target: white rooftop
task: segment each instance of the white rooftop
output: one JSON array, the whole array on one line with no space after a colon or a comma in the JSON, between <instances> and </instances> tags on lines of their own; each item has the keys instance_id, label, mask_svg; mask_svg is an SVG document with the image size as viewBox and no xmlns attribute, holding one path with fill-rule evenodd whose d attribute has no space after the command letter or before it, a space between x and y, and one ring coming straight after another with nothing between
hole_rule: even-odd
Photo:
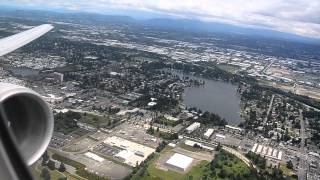
<instances>
[{"instance_id":1,"label":"white rooftop","mask_svg":"<svg viewBox=\"0 0 320 180\"><path fill-rule=\"evenodd\" d=\"M96 161L100 162L104 161L104 158L101 157L93 153L89 152L88 152L84 154L86 155L84 156L86 156Z\"/></svg>"},{"instance_id":2,"label":"white rooftop","mask_svg":"<svg viewBox=\"0 0 320 180\"><path fill-rule=\"evenodd\" d=\"M119 152L116 156L119 157L123 158L125 160L124 162L129 165L134 167L136 164L140 164L142 162L151 154L156 150L154 149L128 140L115 136L111 136L113 137L109 137L103 141L105 142L103 143L109 144L109 145L118 147L125 150ZM143 156L140 155L143 154Z\"/></svg>"},{"instance_id":3,"label":"white rooftop","mask_svg":"<svg viewBox=\"0 0 320 180\"><path fill-rule=\"evenodd\" d=\"M117 154L114 156L119 157L123 159L126 160L133 155L135 154L131 151L125 150L123 150L121 151Z\"/></svg>"},{"instance_id":4,"label":"white rooftop","mask_svg":"<svg viewBox=\"0 0 320 180\"><path fill-rule=\"evenodd\" d=\"M165 163L172 165L176 167L178 167L184 170L186 170L192 162L193 160L193 158L180 154L176 153L174 155L170 157L170 159Z\"/></svg>"},{"instance_id":5,"label":"white rooftop","mask_svg":"<svg viewBox=\"0 0 320 180\"><path fill-rule=\"evenodd\" d=\"M154 102L150 102L146 105L150 106L154 106L158 103Z\"/></svg>"},{"instance_id":6,"label":"white rooftop","mask_svg":"<svg viewBox=\"0 0 320 180\"><path fill-rule=\"evenodd\" d=\"M215 129L210 129L212 128L208 129L205 133L204 136L209 137L213 134L214 130Z\"/></svg>"},{"instance_id":7,"label":"white rooftop","mask_svg":"<svg viewBox=\"0 0 320 180\"><path fill-rule=\"evenodd\" d=\"M261 145L256 143L255 143L251 150L253 152L257 154L260 154L267 157L279 160L283 159L282 158L283 152L280 150L274 149L270 147Z\"/></svg>"},{"instance_id":8,"label":"white rooftop","mask_svg":"<svg viewBox=\"0 0 320 180\"><path fill-rule=\"evenodd\" d=\"M179 121L179 119L169 115L164 115L165 118L171 121Z\"/></svg>"}]
</instances>

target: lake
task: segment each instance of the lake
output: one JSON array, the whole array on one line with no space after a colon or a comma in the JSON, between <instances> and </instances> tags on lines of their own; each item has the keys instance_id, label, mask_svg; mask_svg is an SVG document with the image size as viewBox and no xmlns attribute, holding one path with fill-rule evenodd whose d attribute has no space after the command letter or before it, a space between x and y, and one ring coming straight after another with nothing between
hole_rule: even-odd
<instances>
[{"instance_id":1,"label":"lake","mask_svg":"<svg viewBox=\"0 0 320 180\"><path fill-rule=\"evenodd\" d=\"M217 114L222 117L226 119L229 125L237 125L243 121L240 117L240 96L237 92L237 86L233 84L226 82L212 80L186 75L192 78L206 81L203 86L195 87L189 87L185 88L183 95L183 103L188 107L195 107L204 111L208 111Z\"/></svg>"},{"instance_id":2,"label":"lake","mask_svg":"<svg viewBox=\"0 0 320 180\"><path fill-rule=\"evenodd\" d=\"M10 71L13 75L21 77L36 76L39 74L39 70L35 70L30 68L22 67L7 67L6 70Z\"/></svg>"}]
</instances>

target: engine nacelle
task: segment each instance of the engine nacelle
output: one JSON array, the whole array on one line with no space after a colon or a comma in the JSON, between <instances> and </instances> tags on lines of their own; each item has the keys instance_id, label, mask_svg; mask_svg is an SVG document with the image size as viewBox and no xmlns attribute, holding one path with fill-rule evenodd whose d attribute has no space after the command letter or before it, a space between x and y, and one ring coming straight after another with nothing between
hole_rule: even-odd
<instances>
[{"instance_id":1,"label":"engine nacelle","mask_svg":"<svg viewBox=\"0 0 320 180\"><path fill-rule=\"evenodd\" d=\"M18 148L20 151L22 156L27 164L30 165L37 161L45 151L50 141L52 136L54 123L52 110L51 109L47 102L44 101L39 94L27 88L11 84L5 83L0 83L0 103L2 106L7 118L9 127L12 131L17 143Z\"/></svg>"}]
</instances>

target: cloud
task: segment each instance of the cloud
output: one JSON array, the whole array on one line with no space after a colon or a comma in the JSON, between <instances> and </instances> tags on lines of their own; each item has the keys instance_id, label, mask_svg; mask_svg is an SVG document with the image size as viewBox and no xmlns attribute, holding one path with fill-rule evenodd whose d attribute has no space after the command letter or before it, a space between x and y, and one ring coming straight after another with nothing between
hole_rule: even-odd
<instances>
[{"instance_id":1,"label":"cloud","mask_svg":"<svg viewBox=\"0 0 320 180\"><path fill-rule=\"evenodd\" d=\"M163 14L167 14L173 16L186 18L197 19L205 21L216 21L245 26L252 26L276 30L311 37L320 38L320 0L233 0L157 0L159 1L151 0L77 0L14 0L7 2L11 2L33 6L50 6L56 8L66 8L68 9L103 13L108 10L125 10L144 11Z\"/></svg>"}]
</instances>

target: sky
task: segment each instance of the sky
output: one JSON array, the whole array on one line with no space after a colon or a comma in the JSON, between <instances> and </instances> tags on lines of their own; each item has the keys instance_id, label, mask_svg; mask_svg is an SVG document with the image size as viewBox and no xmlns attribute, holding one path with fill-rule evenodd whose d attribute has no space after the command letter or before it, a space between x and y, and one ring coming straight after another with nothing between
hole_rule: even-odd
<instances>
[{"instance_id":1,"label":"sky","mask_svg":"<svg viewBox=\"0 0 320 180\"><path fill-rule=\"evenodd\" d=\"M147 17L151 14L157 16L194 19L209 22L219 22L248 27L264 28L283 32L292 33L298 35L320 39L320 0L157 0L71 0L0 0L0 4L18 5L31 8L48 7L56 9L61 9L77 11L94 12L105 14L112 12L139 12L140 16L146 15Z\"/></svg>"}]
</instances>

